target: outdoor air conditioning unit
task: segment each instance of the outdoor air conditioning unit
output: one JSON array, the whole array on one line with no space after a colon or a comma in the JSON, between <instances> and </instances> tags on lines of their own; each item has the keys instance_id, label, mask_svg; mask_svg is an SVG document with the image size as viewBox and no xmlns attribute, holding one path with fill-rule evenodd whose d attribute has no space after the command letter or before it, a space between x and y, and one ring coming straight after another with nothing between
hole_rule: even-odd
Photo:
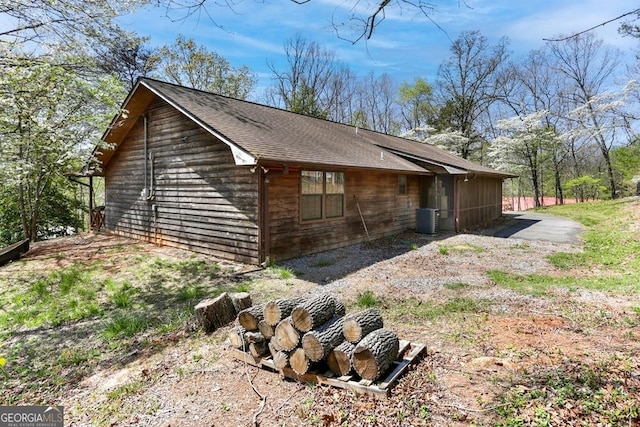
<instances>
[{"instance_id":1,"label":"outdoor air conditioning unit","mask_svg":"<svg viewBox=\"0 0 640 427\"><path fill-rule=\"evenodd\" d=\"M432 234L436 233L438 228L438 220L439 214L437 209L427 208L416 209L416 233Z\"/></svg>"}]
</instances>

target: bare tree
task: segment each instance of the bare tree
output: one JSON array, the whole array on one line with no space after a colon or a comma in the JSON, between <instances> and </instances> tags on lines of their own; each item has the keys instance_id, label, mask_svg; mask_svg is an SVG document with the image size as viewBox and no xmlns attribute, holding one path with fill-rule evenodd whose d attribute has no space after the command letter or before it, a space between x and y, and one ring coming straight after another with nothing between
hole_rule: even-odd
<instances>
[{"instance_id":1,"label":"bare tree","mask_svg":"<svg viewBox=\"0 0 640 427\"><path fill-rule=\"evenodd\" d=\"M442 106L439 121L439 128L448 127L452 130L460 131L464 137L469 138L469 144L461 148L460 155L464 158L469 158L482 144L483 139L477 128L478 121L482 114L488 114L490 107L499 99L499 73L508 56L507 48L508 42L505 38L501 39L498 44L491 46L483 35L479 31L463 32L451 47L451 56L439 67L436 85L439 102Z\"/></svg>"},{"instance_id":2,"label":"bare tree","mask_svg":"<svg viewBox=\"0 0 640 427\"><path fill-rule=\"evenodd\" d=\"M348 0L336 7L331 17L331 22L337 37L355 44L361 40L372 38L376 29L384 22L388 13L404 13L408 12L422 14L426 20L441 30L440 26L434 21L432 14L437 6L433 1L423 0ZM154 4L165 8L167 16L174 20L179 20L194 16L209 17L216 26L223 27L215 19L216 14L209 7L228 7L232 9L241 2L247 0L239 0L232 2L217 2L213 0L154 0ZM305 5L313 0L289 0L296 5ZM466 7L464 0L460 4ZM264 1L254 0L259 4Z\"/></svg>"},{"instance_id":3,"label":"bare tree","mask_svg":"<svg viewBox=\"0 0 640 427\"><path fill-rule=\"evenodd\" d=\"M376 131L389 134L398 134L400 129L399 120L399 106L396 102L397 90L390 76L385 73L378 77L372 72L359 81L359 89L357 93L357 102L359 115L355 118L354 122L370 129Z\"/></svg>"},{"instance_id":4,"label":"bare tree","mask_svg":"<svg viewBox=\"0 0 640 427\"><path fill-rule=\"evenodd\" d=\"M287 69L279 70L272 64L268 64L273 74L274 85L267 92L268 101L273 105L292 111L317 117L330 119L334 110L342 116L344 111L343 107L348 101L350 81L354 76L348 69L335 58L335 53L320 46L317 42L310 41L299 34L285 42L284 48L288 64Z\"/></svg>"},{"instance_id":5,"label":"bare tree","mask_svg":"<svg viewBox=\"0 0 640 427\"><path fill-rule=\"evenodd\" d=\"M129 91L135 84L139 77L143 77L147 76L156 69L160 60L159 58L150 47L144 46L148 39L147 37L139 37L134 33L125 31L121 29L117 29L117 36L108 40L103 43L96 44L94 49L98 68L104 72L118 76L119 79Z\"/></svg>"}]
</instances>

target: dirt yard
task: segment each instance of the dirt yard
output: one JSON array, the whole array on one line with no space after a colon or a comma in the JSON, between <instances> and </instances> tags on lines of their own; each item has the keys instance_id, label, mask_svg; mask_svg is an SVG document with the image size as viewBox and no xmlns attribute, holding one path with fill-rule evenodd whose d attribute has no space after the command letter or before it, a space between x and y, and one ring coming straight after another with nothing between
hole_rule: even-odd
<instances>
[{"instance_id":1,"label":"dirt yard","mask_svg":"<svg viewBox=\"0 0 640 427\"><path fill-rule=\"evenodd\" d=\"M102 362L80 377L46 394L50 403L64 405L66 425L163 426L284 426L314 425L335 426L580 425L607 425L600 419L594 419L576 397L591 377L602 393L588 397L593 405L605 403L614 409L634 411L629 402L638 402L640 386L640 302L634 298L581 289L558 288L539 295L499 287L490 279L490 271L501 270L519 274L567 275L566 271L557 271L545 258L552 253L581 251L579 246L496 238L475 234L426 236L411 233L278 264L296 276L283 279L275 270L257 270L246 266L223 263L229 281L248 283L254 303L292 295L312 295L328 291L344 301L349 312L359 310L357 303L364 293L374 296L385 319L385 326L395 331L401 339L426 344L427 353L400 378L387 399L378 399L331 387L297 383L236 360L228 348L226 327L207 336L192 321L170 333L137 338L127 349ZM159 248L106 235L84 236L35 244L25 265L32 271L57 268L74 263L99 261L116 275L143 253L166 259L188 259L192 254L169 248ZM97 338L89 320L68 326L70 339L84 340L89 347ZM49 329L29 330L8 344L31 338L46 341ZM518 405L520 423L508 424L510 411ZM18 274L12 265L0 270L0 274ZM628 425L638 425L638 413L628 416ZM582 275L589 271L576 271L569 274ZM624 391L625 397L610 397Z\"/></svg>"}]
</instances>

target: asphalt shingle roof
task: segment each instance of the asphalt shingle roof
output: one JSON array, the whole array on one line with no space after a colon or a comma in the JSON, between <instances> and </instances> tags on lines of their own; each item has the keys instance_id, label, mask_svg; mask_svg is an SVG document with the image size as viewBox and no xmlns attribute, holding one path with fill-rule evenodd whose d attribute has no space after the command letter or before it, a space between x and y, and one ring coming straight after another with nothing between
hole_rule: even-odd
<instances>
[{"instance_id":1,"label":"asphalt shingle roof","mask_svg":"<svg viewBox=\"0 0 640 427\"><path fill-rule=\"evenodd\" d=\"M402 171L408 173L426 173L426 169L409 160L418 158L447 165L473 173L505 175L501 172L480 166L456 156L434 146L338 123L307 116L251 102L239 100L143 77L124 103L124 110L136 97L136 92L147 89L173 106L227 143L249 154L259 161L271 161L285 163L313 164L332 166ZM107 131L102 139L117 144L124 135ZM118 121L117 116L110 128Z\"/></svg>"}]
</instances>

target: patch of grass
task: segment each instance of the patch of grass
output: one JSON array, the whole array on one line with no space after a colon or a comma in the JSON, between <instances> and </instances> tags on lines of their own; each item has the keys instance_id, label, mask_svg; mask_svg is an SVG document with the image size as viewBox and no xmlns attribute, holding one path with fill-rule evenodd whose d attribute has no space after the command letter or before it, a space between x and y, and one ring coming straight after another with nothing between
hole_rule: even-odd
<instances>
[{"instance_id":1,"label":"patch of grass","mask_svg":"<svg viewBox=\"0 0 640 427\"><path fill-rule=\"evenodd\" d=\"M108 392L107 397L111 400L121 400L128 396L138 393L144 386L144 382L138 380L134 380L123 384Z\"/></svg>"},{"instance_id":2,"label":"patch of grass","mask_svg":"<svg viewBox=\"0 0 640 427\"><path fill-rule=\"evenodd\" d=\"M447 255L449 252L449 248L446 246L439 246L439 253L442 255Z\"/></svg>"},{"instance_id":3,"label":"patch of grass","mask_svg":"<svg viewBox=\"0 0 640 427\"><path fill-rule=\"evenodd\" d=\"M123 309L131 307L133 304L133 300L134 296L137 292L137 290L133 289L129 282L124 282L113 291L110 297L111 301L115 307ZM106 286L113 288L114 286L110 283Z\"/></svg>"},{"instance_id":4,"label":"patch of grass","mask_svg":"<svg viewBox=\"0 0 640 427\"><path fill-rule=\"evenodd\" d=\"M137 314L128 314L126 315L118 315L108 322L106 324L103 331L103 336L109 340L117 338L124 338L132 336L147 329L150 325L149 320L144 316Z\"/></svg>"},{"instance_id":5,"label":"patch of grass","mask_svg":"<svg viewBox=\"0 0 640 427\"><path fill-rule=\"evenodd\" d=\"M176 298L178 302L188 302L193 301L197 299L201 299L205 295L205 291L201 287L194 285L189 285L179 288L178 290Z\"/></svg>"},{"instance_id":6,"label":"patch of grass","mask_svg":"<svg viewBox=\"0 0 640 427\"><path fill-rule=\"evenodd\" d=\"M284 279L284 280L288 279L293 278L295 277L293 272L294 271L289 268L275 265L268 268L271 273L277 275L280 279Z\"/></svg>"},{"instance_id":7,"label":"patch of grass","mask_svg":"<svg viewBox=\"0 0 640 427\"><path fill-rule=\"evenodd\" d=\"M479 313L486 312L491 305L491 301L482 299L478 300L472 298L460 297L456 297L448 300L443 303L434 301L423 301L412 298L394 301L388 305L388 311L391 316L404 319L408 319L413 318L419 320L432 320L438 317L455 315L462 313Z\"/></svg>"},{"instance_id":8,"label":"patch of grass","mask_svg":"<svg viewBox=\"0 0 640 427\"><path fill-rule=\"evenodd\" d=\"M566 270L576 270L587 273L597 268L598 274L572 274L562 277L551 277L539 275L519 276L502 272L491 272L494 281L500 285L511 288L520 292L535 295L546 295L552 287L560 286L571 290L583 288L619 293L634 294L640 293L640 240L635 233L629 232L630 216L627 211L633 199L618 200L557 206L542 209L543 211L556 215L569 217L583 224L587 228L581 235L584 241L584 251L574 253L557 253L549 256L549 260L555 267Z\"/></svg>"},{"instance_id":9,"label":"patch of grass","mask_svg":"<svg viewBox=\"0 0 640 427\"><path fill-rule=\"evenodd\" d=\"M412 250L417 250L419 249L419 245L416 243L411 243L410 248Z\"/></svg>"},{"instance_id":10,"label":"patch of grass","mask_svg":"<svg viewBox=\"0 0 640 427\"><path fill-rule=\"evenodd\" d=\"M312 263L312 267L327 267L333 265L335 262L335 260L327 259L323 259L319 260L313 264Z\"/></svg>"},{"instance_id":11,"label":"patch of grass","mask_svg":"<svg viewBox=\"0 0 640 427\"><path fill-rule=\"evenodd\" d=\"M469 284L462 282L456 282L452 283L447 283L443 286L447 289L452 290L458 290L463 289L469 287Z\"/></svg>"},{"instance_id":12,"label":"patch of grass","mask_svg":"<svg viewBox=\"0 0 640 427\"><path fill-rule=\"evenodd\" d=\"M32 278L30 283L0 297L4 312L0 316L0 329L8 330L14 327L23 327L32 328L42 326L55 326L100 315L103 311L98 302L98 294L104 286L104 282L96 279L90 269L77 265L73 265L62 269L54 271L46 275Z\"/></svg>"},{"instance_id":13,"label":"patch of grass","mask_svg":"<svg viewBox=\"0 0 640 427\"><path fill-rule=\"evenodd\" d=\"M361 308L369 308L378 306L380 302L372 291L366 291L359 294L356 299L356 305Z\"/></svg>"},{"instance_id":14,"label":"patch of grass","mask_svg":"<svg viewBox=\"0 0 640 427\"><path fill-rule=\"evenodd\" d=\"M587 419L589 425L631 425L640 421L640 403L637 399L637 394L640 390L640 385L637 380L632 380L632 370L620 369L620 360L608 360L585 363L566 361L560 366L536 371L519 379L518 384L498 397L499 404L496 410L497 415L502 418L494 425L499 426L526 425L549 425L549 414L564 413L563 421L567 423L574 422L578 425ZM563 411L567 408L571 408L571 412ZM523 420L532 420L527 424Z\"/></svg>"}]
</instances>

